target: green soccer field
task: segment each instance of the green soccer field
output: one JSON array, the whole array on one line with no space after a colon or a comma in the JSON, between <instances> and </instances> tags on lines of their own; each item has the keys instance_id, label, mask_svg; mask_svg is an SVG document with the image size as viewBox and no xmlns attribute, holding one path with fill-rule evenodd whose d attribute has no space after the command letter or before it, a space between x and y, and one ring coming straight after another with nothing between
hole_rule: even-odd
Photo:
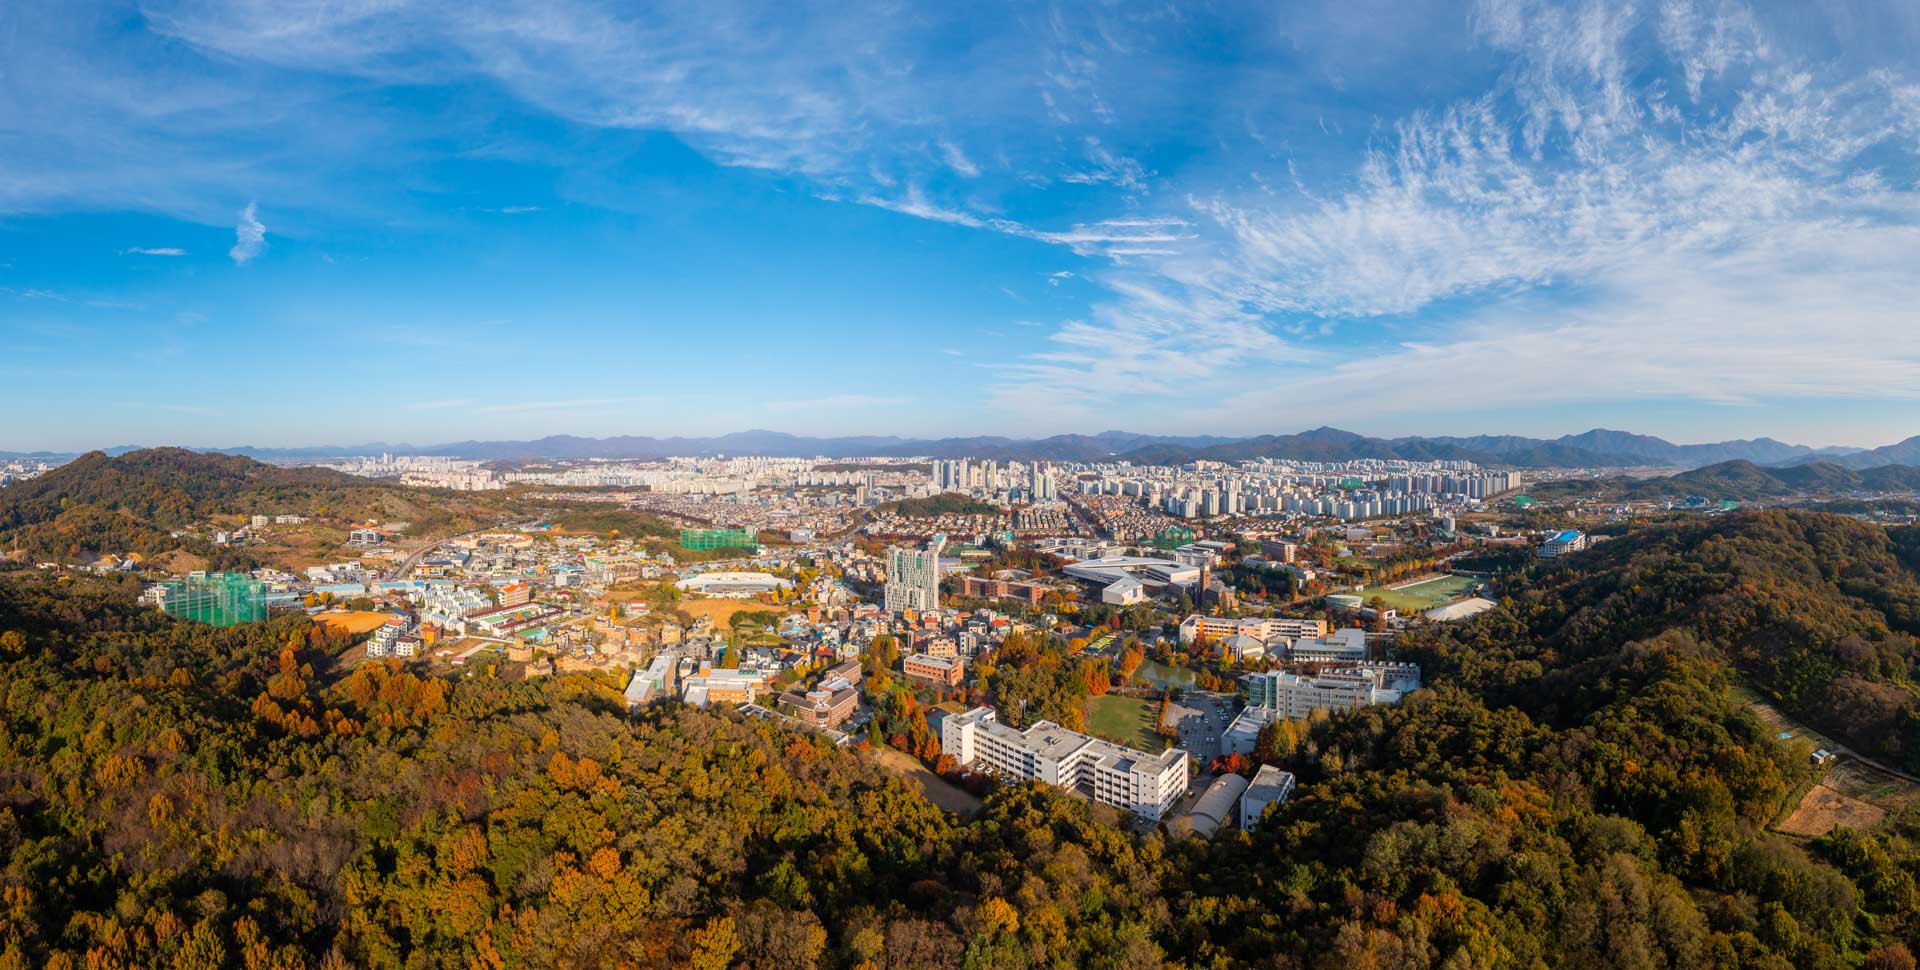
<instances>
[{"instance_id":1,"label":"green soccer field","mask_svg":"<svg viewBox=\"0 0 1920 970\"><path fill-rule=\"evenodd\" d=\"M1161 751L1165 743L1154 731L1153 721L1158 708L1143 699L1113 695L1088 698L1086 707L1088 732L1103 737L1116 737L1122 739L1123 743L1151 752Z\"/></svg>"},{"instance_id":2,"label":"green soccer field","mask_svg":"<svg viewBox=\"0 0 1920 970\"><path fill-rule=\"evenodd\" d=\"M1370 588L1358 593L1365 601L1379 595L1390 608L1406 613L1429 610L1442 605L1464 594L1478 582L1474 577L1446 576L1398 589Z\"/></svg>"}]
</instances>

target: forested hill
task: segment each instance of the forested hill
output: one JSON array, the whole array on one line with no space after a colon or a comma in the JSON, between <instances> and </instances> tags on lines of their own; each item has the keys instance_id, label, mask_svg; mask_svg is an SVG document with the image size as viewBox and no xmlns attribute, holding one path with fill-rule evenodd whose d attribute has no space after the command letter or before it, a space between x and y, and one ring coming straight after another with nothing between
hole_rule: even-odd
<instances>
[{"instance_id":1,"label":"forested hill","mask_svg":"<svg viewBox=\"0 0 1920 970\"><path fill-rule=\"evenodd\" d=\"M420 527L450 524L469 509L492 500L436 490L412 489L318 468L284 468L237 456L201 453L177 448L155 448L111 456L95 451L37 477L0 488L0 550L14 549L49 558L79 558L93 553L130 551L152 554L181 545L168 534L217 514L290 514L407 520Z\"/></svg>"},{"instance_id":2,"label":"forested hill","mask_svg":"<svg viewBox=\"0 0 1920 970\"><path fill-rule=\"evenodd\" d=\"M278 467L243 457L202 453L176 448L154 448L113 457L94 451L40 476L0 489L0 528L50 520L71 504L86 504L127 513L161 527L184 527L212 513L246 511L311 514L316 504L344 507L360 502L362 489L375 483L327 469Z\"/></svg>"},{"instance_id":3,"label":"forested hill","mask_svg":"<svg viewBox=\"0 0 1920 970\"><path fill-rule=\"evenodd\" d=\"M1875 831L1792 840L1768 826L1816 778L1805 743L1780 744L1733 689L1767 639L1871 684L1895 684L1913 585L1888 537L1838 517L1768 513L1647 529L1522 577L1508 607L1416 638L1404 651L1425 663L1431 687L1402 701L1266 731L1256 755L1297 773L1301 789L1251 833L1229 831L1210 842L1135 835L1086 801L1027 786L1001 790L970 820L946 816L856 753L770 724L667 705L627 722L614 684L579 676L506 684L484 671L445 682L370 663L344 675L329 665L337 645L297 616L218 631L135 610L131 582L0 569L0 967L468 968L993 968L1375 970L1462 968L1912 968L1920 924L1914 820L1897 814Z\"/></svg>"},{"instance_id":4,"label":"forested hill","mask_svg":"<svg viewBox=\"0 0 1920 970\"><path fill-rule=\"evenodd\" d=\"M1910 493L1920 489L1920 466L1888 465L1859 470L1824 461L1781 467L1764 467L1745 460L1733 460L1668 476L1648 478L1571 479L1538 483L1528 489L1537 498L1591 497L1608 500L1643 501L1692 497L1745 501L1863 492Z\"/></svg>"},{"instance_id":5,"label":"forested hill","mask_svg":"<svg viewBox=\"0 0 1920 970\"><path fill-rule=\"evenodd\" d=\"M1159 967L1168 910L1160 895L1161 845L1094 818L1087 803L1034 789L1007 792L968 825L943 814L912 788L818 735L671 705L630 724L617 685L581 676L508 683L482 674L457 681L422 679L373 662L343 677L328 671L335 644L300 616L219 631L134 608L136 583L0 570L0 968L541 968L957 968L970 957L976 966Z\"/></svg>"},{"instance_id":6,"label":"forested hill","mask_svg":"<svg viewBox=\"0 0 1920 970\"><path fill-rule=\"evenodd\" d=\"M1829 514L1780 510L1688 519L1630 532L1563 561L1538 565L1507 594L1515 626L1500 633L1505 642L1471 644L1441 657L1467 683L1506 695L1525 686L1511 683L1512 664L1573 664L1613 655L1626 643L1674 634L1692 639L1733 666L1760 694L1868 752L1886 756L1911 770L1920 770L1920 704L1914 693L1916 651L1920 649L1920 586L1912 567L1920 560L1920 529L1889 529Z\"/></svg>"}]
</instances>

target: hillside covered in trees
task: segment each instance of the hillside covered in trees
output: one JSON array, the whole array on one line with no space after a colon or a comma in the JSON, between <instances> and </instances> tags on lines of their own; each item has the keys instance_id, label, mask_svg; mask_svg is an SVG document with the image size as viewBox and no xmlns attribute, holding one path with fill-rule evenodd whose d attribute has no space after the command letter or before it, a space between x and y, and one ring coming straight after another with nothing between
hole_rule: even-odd
<instances>
[{"instance_id":1,"label":"hillside covered in trees","mask_svg":"<svg viewBox=\"0 0 1920 970\"><path fill-rule=\"evenodd\" d=\"M496 496L404 487L319 468L288 468L265 464L246 457L157 447L112 457L94 451L38 477L0 487L0 550L17 550L39 559L69 560L108 551L151 555L187 545L169 534L220 514L283 514L408 521L416 531L448 530L491 522L502 499Z\"/></svg>"},{"instance_id":2,"label":"hillside covered in trees","mask_svg":"<svg viewBox=\"0 0 1920 970\"><path fill-rule=\"evenodd\" d=\"M1732 460L1671 475L1645 478L1615 477L1600 479L1570 479L1530 485L1529 492L1536 498L1593 498L1618 501L1649 501L1697 496L1717 500L1753 501L1860 492L1885 493L1911 493L1920 489L1920 467L1896 464L1857 470L1827 461L1768 468L1747 460Z\"/></svg>"},{"instance_id":3,"label":"hillside covered in trees","mask_svg":"<svg viewBox=\"0 0 1920 970\"><path fill-rule=\"evenodd\" d=\"M1399 704L1278 727L1262 736L1259 757L1297 772L1302 789L1253 833L1229 832L1211 842L1133 835L1085 801L1025 786L1000 790L971 818L948 817L858 754L772 725L668 705L627 720L614 685L580 676L510 684L485 675L438 682L379 664L336 672L333 643L296 617L222 631L135 610L131 585L13 569L0 580L0 967L369 967L1378 968L1911 968L1920 930L1914 819L1897 815L1872 832L1791 840L1767 826L1815 775L1803 747L1778 743L1733 688L1749 678L1791 702L1825 688L1796 664L1882 686L1903 684L1909 540L1827 515L1765 513L1645 529L1519 578L1505 608L1405 644L1432 685Z\"/></svg>"},{"instance_id":4,"label":"hillside covered in trees","mask_svg":"<svg viewBox=\"0 0 1920 970\"><path fill-rule=\"evenodd\" d=\"M1487 622L1430 641L1426 655L1431 669L1498 702L1525 703L1535 670L1605 660L1627 643L1674 635L1697 642L1704 654L1731 667L1754 689L1803 719L1910 770L1920 770L1920 703L1913 678L1920 652L1920 588L1913 567L1920 562L1920 529L1887 529L1840 516L1769 510L1721 517L1693 517L1629 532L1559 564L1541 564L1507 588L1506 611Z\"/></svg>"}]
</instances>

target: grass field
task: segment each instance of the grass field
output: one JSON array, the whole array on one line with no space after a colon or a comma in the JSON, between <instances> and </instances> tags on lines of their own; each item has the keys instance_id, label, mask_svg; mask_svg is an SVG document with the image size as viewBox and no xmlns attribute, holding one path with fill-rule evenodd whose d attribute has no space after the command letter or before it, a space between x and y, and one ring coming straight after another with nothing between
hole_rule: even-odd
<instances>
[{"instance_id":1,"label":"grass field","mask_svg":"<svg viewBox=\"0 0 1920 970\"><path fill-rule=\"evenodd\" d=\"M1442 576L1428 580L1419 581L1397 588L1373 587L1357 592L1364 600L1370 600L1375 596L1381 597L1389 607L1404 613L1421 612L1438 607L1462 595L1479 581L1473 577L1453 576Z\"/></svg>"},{"instance_id":2,"label":"grass field","mask_svg":"<svg viewBox=\"0 0 1920 970\"><path fill-rule=\"evenodd\" d=\"M1087 703L1087 725L1090 733L1103 737L1118 738L1124 743L1148 751L1159 751L1164 747L1163 740L1153 732L1153 721L1157 708L1143 699L1113 695L1090 697Z\"/></svg>"}]
</instances>

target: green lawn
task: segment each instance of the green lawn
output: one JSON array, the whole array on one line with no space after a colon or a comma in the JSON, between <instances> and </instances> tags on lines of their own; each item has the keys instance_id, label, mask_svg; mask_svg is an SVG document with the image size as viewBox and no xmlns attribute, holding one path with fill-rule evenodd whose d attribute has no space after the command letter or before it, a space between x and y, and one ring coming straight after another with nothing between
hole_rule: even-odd
<instances>
[{"instance_id":1,"label":"green lawn","mask_svg":"<svg viewBox=\"0 0 1920 970\"><path fill-rule=\"evenodd\" d=\"M1087 704L1087 719L1089 732L1097 736L1121 739L1123 743L1151 752L1156 752L1164 749L1164 741L1152 730L1157 707L1142 699L1112 695L1089 697Z\"/></svg>"},{"instance_id":2,"label":"green lawn","mask_svg":"<svg viewBox=\"0 0 1920 970\"><path fill-rule=\"evenodd\" d=\"M1446 576L1396 590L1378 586L1355 592L1366 601L1378 595L1392 608L1404 613L1423 612L1440 606L1462 595L1479 581L1474 577Z\"/></svg>"}]
</instances>

